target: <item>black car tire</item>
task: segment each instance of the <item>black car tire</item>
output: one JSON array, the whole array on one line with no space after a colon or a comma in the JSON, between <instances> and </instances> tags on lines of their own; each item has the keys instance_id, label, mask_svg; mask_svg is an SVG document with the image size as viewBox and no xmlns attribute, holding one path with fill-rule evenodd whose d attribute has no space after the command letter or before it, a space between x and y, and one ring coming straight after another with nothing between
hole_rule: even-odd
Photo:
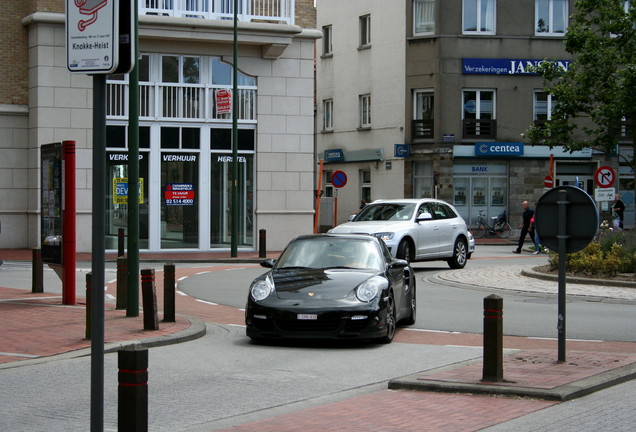
<instances>
[{"instance_id":1,"label":"black car tire","mask_svg":"<svg viewBox=\"0 0 636 432\"><path fill-rule=\"evenodd\" d=\"M378 343L387 344L391 343L395 335L397 326L396 317L396 308L393 296L391 294L388 298L387 303L386 327L387 333L385 336L378 339Z\"/></svg>"},{"instance_id":2,"label":"black car tire","mask_svg":"<svg viewBox=\"0 0 636 432\"><path fill-rule=\"evenodd\" d=\"M405 320L404 318L404 325L411 325L415 324L416 320L416 315L417 307L416 296L415 279L411 276L410 281L412 286L410 287L411 293L411 298L410 309L409 314Z\"/></svg>"},{"instance_id":3,"label":"black car tire","mask_svg":"<svg viewBox=\"0 0 636 432\"><path fill-rule=\"evenodd\" d=\"M467 262L468 258L468 249L466 241L462 239L458 238L455 242L453 249L453 255L448 261L450 268L455 269L460 269L464 268Z\"/></svg>"},{"instance_id":4,"label":"black car tire","mask_svg":"<svg viewBox=\"0 0 636 432\"><path fill-rule=\"evenodd\" d=\"M410 241L408 239L404 239L399 243L396 255L397 258L400 259L406 260L407 262L411 262L412 260L412 249Z\"/></svg>"}]
</instances>

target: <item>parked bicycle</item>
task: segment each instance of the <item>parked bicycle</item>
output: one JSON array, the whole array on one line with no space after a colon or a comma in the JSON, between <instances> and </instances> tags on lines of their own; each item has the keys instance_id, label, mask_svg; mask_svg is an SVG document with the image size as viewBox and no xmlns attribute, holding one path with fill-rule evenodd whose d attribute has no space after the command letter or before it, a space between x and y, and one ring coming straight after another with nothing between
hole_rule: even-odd
<instances>
[{"instance_id":1,"label":"parked bicycle","mask_svg":"<svg viewBox=\"0 0 636 432\"><path fill-rule=\"evenodd\" d=\"M489 225L482 210L480 209L478 219L470 225L469 229L475 238L481 238L487 235L496 236L503 239L509 237L511 230L511 226L508 224L507 219L506 211L503 211L500 215L492 217L492 225Z\"/></svg>"}]
</instances>

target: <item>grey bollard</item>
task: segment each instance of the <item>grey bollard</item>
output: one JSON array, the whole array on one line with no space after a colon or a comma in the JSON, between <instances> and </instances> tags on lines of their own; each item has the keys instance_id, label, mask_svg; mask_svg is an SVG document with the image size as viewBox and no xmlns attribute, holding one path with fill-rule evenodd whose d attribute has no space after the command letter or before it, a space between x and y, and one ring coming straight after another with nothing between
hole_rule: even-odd
<instances>
[{"instance_id":1,"label":"grey bollard","mask_svg":"<svg viewBox=\"0 0 636 432\"><path fill-rule=\"evenodd\" d=\"M118 353L118 431L130 431L139 432L148 430L148 349L142 346L138 344L119 350Z\"/></svg>"},{"instance_id":2,"label":"grey bollard","mask_svg":"<svg viewBox=\"0 0 636 432\"><path fill-rule=\"evenodd\" d=\"M144 330L159 330L157 311L157 307L154 269L141 269L141 276L142 291L143 303L143 314Z\"/></svg>"},{"instance_id":3,"label":"grey bollard","mask_svg":"<svg viewBox=\"0 0 636 432\"><path fill-rule=\"evenodd\" d=\"M175 322L175 264L165 264L164 267L164 313L163 322Z\"/></svg>"},{"instance_id":4,"label":"grey bollard","mask_svg":"<svg viewBox=\"0 0 636 432\"><path fill-rule=\"evenodd\" d=\"M490 295L484 299L483 365L483 370L482 381L493 382L499 382L503 381L503 299L495 295Z\"/></svg>"},{"instance_id":5,"label":"grey bollard","mask_svg":"<svg viewBox=\"0 0 636 432\"><path fill-rule=\"evenodd\" d=\"M43 264L42 257L40 249L32 249L32 293L43 293Z\"/></svg>"}]
</instances>

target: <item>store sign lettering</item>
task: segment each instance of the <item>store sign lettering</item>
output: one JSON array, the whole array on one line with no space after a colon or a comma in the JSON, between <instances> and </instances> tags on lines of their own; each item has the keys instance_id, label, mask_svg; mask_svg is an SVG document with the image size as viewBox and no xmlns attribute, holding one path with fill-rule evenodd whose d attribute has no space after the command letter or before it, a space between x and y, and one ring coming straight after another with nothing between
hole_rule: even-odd
<instances>
[{"instance_id":1,"label":"store sign lettering","mask_svg":"<svg viewBox=\"0 0 636 432\"><path fill-rule=\"evenodd\" d=\"M109 159L109 161L128 161L128 154L114 153L112 153L108 155ZM141 160L143 159L143 154L139 154L138 158Z\"/></svg>"},{"instance_id":2,"label":"store sign lettering","mask_svg":"<svg viewBox=\"0 0 636 432\"><path fill-rule=\"evenodd\" d=\"M475 156L489 156L491 157L495 156L522 156L524 153L524 147L523 143L475 143Z\"/></svg>"},{"instance_id":3,"label":"store sign lettering","mask_svg":"<svg viewBox=\"0 0 636 432\"><path fill-rule=\"evenodd\" d=\"M166 162L196 162L198 156L194 155L163 155L163 161Z\"/></svg>"},{"instance_id":4,"label":"store sign lettering","mask_svg":"<svg viewBox=\"0 0 636 432\"><path fill-rule=\"evenodd\" d=\"M233 161L233 157L231 156L218 156L217 161L218 162L231 162ZM240 163L245 163L247 162L247 158L243 156L237 156L237 161Z\"/></svg>"},{"instance_id":5,"label":"store sign lettering","mask_svg":"<svg viewBox=\"0 0 636 432\"><path fill-rule=\"evenodd\" d=\"M554 62L561 71L566 71L570 68L571 61L567 60L557 60L553 61L541 59L492 59L470 58L464 58L462 70L463 74L479 74L502 75L536 75L536 73L528 70L539 66L545 62Z\"/></svg>"},{"instance_id":6,"label":"store sign lettering","mask_svg":"<svg viewBox=\"0 0 636 432\"><path fill-rule=\"evenodd\" d=\"M475 173L487 173L488 171L488 167L486 166L473 166L472 168L472 172Z\"/></svg>"}]
</instances>

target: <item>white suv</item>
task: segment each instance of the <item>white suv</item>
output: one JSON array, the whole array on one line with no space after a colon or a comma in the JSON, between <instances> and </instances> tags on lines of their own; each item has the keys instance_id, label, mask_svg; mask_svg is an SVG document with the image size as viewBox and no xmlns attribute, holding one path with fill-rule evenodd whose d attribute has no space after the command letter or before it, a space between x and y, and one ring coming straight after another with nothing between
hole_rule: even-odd
<instances>
[{"instance_id":1,"label":"white suv","mask_svg":"<svg viewBox=\"0 0 636 432\"><path fill-rule=\"evenodd\" d=\"M328 232L333 233L359 233L372 234L384 240L394 256L410 261L446 260L451 268L457 269L463 268L475 249L474 240L468 231L466 223L453 206L441 200L425 198L423 199L409 199L377 200L363 208L351 221L337 226Z\"/></svg>"}]
</instances>

